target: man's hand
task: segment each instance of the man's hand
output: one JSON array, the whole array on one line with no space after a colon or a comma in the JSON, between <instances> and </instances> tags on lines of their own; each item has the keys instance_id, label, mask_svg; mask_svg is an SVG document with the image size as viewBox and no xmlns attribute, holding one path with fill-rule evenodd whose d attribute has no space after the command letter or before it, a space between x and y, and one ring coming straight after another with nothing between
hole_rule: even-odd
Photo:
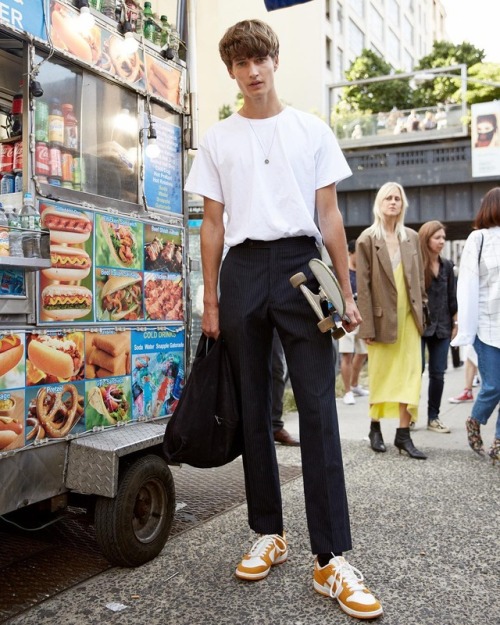
<instances>
[{"instance_id":1,"label":"man's hand","mask_svg":"<svg viewBox=\"0 0 500 625\"><path fill-rule=\"evenodd\" d=\"M205 305L202 317L201 325L202 331L205 335L211 338L217 339L220 333L219 324L219 308L218 304L214 305Z\"/></svg>"},{"instance_id":2,"label":"man's hand","mask_svg":"<svg viewBox=\"0 0 500 625\"><path fill-rule=\"evenodd\" d=\"M345 312L346 316L350 319L350 323L345 322L347 321L342 321L342 325L347 332L351 332L355 330L361 323L362 319L354 299L351 297L346 299L346 305Z\"/></svg>"}]
</instances>

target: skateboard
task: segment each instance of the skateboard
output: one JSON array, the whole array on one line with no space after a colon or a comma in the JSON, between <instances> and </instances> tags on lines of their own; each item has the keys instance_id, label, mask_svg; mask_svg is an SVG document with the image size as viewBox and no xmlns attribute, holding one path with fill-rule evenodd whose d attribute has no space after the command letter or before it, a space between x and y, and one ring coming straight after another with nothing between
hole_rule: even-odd
<instances>
[{"instance_id":1,"label":"skateboard","mask_svg":"<svg viewBox=\"0 0 500 625\"><path fill-rule=\"evenodd\" d=\"M349 319L345 312L345 301L339 284L336 278L328 266L322 261L318 259L311 259L308 264L312 272L319 283L320 286L318 294L312 292L305 284L307 281L305 274L301 272L293 275L290 279L291 285L295 288L299 288L320 320L317 325L320 331L324 333L330 331L335 339L341 338L346 332L340 322L343 320L349 323ZM321 304L326 301L329 305L329 315L325 317Z\"/></svg>"}]
</instances>

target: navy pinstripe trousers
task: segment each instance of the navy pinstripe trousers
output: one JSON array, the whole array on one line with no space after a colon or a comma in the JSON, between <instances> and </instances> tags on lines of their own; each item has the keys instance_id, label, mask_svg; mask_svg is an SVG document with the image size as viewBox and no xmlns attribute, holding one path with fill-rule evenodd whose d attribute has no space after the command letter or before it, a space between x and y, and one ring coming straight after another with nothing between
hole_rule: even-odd
<instances>
[{"instance_id":1,"label":"navy pinstripe trousers","mask_svg":"<svg viewBox=\"0 0 500 625\"><path fill-rule=\"evenodd\" d=\"M284 529L278 467L271 423L271 363L273 326L277 329L284 349L299 416L302 463L307 521L313 553L343 552L351 549L350 527L334 390L335 378L332 341L329 333L322 334L316 326L317 318L300 291L289 284L289 277L301 270L308 278L307 286L317 291L318 285L307 264L310 259L319 255L314 239L309 237L297 237L269 242L252 241L230 248L221 267L220 280L220 330L227 343L241 401L244 443L243 457L249 524L255 532L265 534L279 533Z\"/></svg>"}]
</instances>

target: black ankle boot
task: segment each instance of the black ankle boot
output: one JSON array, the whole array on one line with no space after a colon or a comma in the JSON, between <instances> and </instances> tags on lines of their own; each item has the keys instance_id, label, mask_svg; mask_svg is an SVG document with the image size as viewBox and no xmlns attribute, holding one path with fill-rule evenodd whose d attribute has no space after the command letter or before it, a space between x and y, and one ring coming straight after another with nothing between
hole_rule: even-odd
<instances>
[{"instance_id":1,"label":"black ankle boot","mask_svg":"<svg viewBox=\"0 0 500 625\"><path fill-rule=\"evenodd\" d=\"M380 422L378 421L371 421L370 426L369 438L371 447L375 452L386 452L386 448L383 439L381 431Z\"/></svg>"},{"instance_id":2,"label":"black ankle boot","mask_svg":"<svg viewBox=\"0 0 500 625\"><path fill-rule=\"evenodd\" d=\"M428 457L426 455L415 447L411 439L409 427L404 428L397 428L396 433L394 444L399 449L399 453L405 451L411 458L420 459L425 459Z\"/></svg>"}]
</instances>

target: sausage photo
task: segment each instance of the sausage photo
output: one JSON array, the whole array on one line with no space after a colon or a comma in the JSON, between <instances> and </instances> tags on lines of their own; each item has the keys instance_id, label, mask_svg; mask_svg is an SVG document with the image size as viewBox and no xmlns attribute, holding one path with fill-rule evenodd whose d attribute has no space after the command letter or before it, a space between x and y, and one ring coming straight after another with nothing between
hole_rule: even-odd
<instances>
[{"instance_id":1,"label":"sausage photo","mask_svg":"<svg viewBox=\"0 0 500 625\"><path fill-rule=\"evenodd\" d=\"M24 347L18 334L13 334L11 335L2 335L0 339L0 376L5 374L16 366L20 361L24 352Z\"/></svg>"},{"instance_id":2,"label":"sausage photo","mask_svg":"<svg viewBox=\"0 0 500 625\"><path fill-rule=\"evenodd\" d=\"M53 207L44 208L42 204L41 211L41 224L43 229L50 231L50 239L51 243L67 244L67 245L83 243L88 240L92 231L92 223L88 217L83 213L74 211L66 211L58 210Z\"/></svg>"},{"instance_id":3,"label":"sausage photo","mask_svg":"<svg viewBox=\"0 0 500 625\"><path fill-rule=\"evenodd\" d=\"M27 351L29 359L32 365L49 375L65 380L72 378L80 369L82 362L82 355L74 341L63 336L43 335L34 335L29 343Z\"/></svg>"},{"instance_id":4,"label":"sausage photo","mask_svg":"<svg viewBox=\"0 0 500 625\"><path fill-rule=\"evenodd\" d=\"M91 312L92 304L92 293L88 288L81 286L58 284L60 285L50 285L44 288L41 295L42 303L42 313L48 318L60 321L64 321L78 319L86 316Z\"/></svg>"}]
</instances>

